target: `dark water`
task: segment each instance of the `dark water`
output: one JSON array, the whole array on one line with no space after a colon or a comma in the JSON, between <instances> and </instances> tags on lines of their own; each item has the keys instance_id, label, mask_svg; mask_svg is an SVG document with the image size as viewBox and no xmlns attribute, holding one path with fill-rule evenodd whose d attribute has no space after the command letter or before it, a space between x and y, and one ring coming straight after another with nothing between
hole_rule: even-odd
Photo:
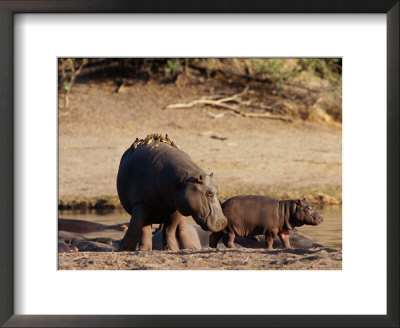
<instances>
[{"instance_id":1,"label":"dark water","mask_svg":"<svg viewBox=\"0 0 400 328\"><path fill-rule=\"evenodd\" d=\"M332 207L317 210L318 212L324 218L324 222L317 226L304 226L295 229L297 229L317 242L329 247L340 248L342 247L342 206ZM110 224L125 223L130 221L130 216L122 209L120 210L98 211L87 211L83 212L75 211L59 211L59 218L72 218L106 224ZM195 224L191 218L189 223Z\"/></svg>"}]
</instances>

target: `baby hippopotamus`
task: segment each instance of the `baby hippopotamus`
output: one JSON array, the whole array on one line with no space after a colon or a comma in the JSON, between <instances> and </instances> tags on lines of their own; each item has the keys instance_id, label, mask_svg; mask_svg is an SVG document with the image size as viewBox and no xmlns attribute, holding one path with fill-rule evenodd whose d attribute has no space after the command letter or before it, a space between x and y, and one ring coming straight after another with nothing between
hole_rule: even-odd
<instances>
[{"instance_id":1,"label":"baby hippopotamus","mask_svg":"<svg viewBox=\"0 0 400 328\"><path fill-rule=\"evenodd\" d=\"M305 199L301 200L278 200L267 196L241 195L230 198L221 205L224 214L228 220L228 224L226 228L219 232L212 233L209 238L209 246L215 248L222 236L225 247L234 248L234 242L235 236L243 237L247 236L264 234L266 238L266 248L272 249L273 241L278 234L284 248L291 248L289 240L289 230L304 225L318 225L324 220Z\"/></svg>"}]
</instances>

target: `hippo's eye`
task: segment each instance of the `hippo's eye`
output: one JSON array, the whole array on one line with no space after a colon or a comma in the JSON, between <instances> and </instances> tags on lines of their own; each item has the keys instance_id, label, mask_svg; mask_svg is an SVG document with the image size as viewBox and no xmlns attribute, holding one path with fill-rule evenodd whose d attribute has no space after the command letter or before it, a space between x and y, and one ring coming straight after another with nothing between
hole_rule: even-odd
<instances>
[{"instance_id":1,"label":"hippo's eye","mask_svg":"<svg viewBox=\"0 0 400 328\"><path fill-rule=\"evenodd\" d=\"M306 210L310 215L313 211L311 207L307 207Z\"/></svg>"},{"instance_id":2,"label":"hippo's eye","mask_svg":"<svg viewBox=\"0 0 400 328\"><path fill-rule=\"evenodd\" d=\"M206 196L212 198L214 196L214 192L210 191L207 191L206 194Z\"/></svg>"}]
</instances>

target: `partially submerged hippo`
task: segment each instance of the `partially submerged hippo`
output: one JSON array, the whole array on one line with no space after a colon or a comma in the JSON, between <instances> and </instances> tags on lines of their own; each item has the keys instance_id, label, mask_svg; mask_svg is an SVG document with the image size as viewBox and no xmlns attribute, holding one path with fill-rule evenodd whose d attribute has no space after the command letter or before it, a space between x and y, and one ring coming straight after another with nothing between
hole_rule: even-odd
<instances>
[{"instance_id":1,"label":"partially submerged hippo","mask_svg":"<svg viewBox=\"0 0 400 328\"><path fill-rule=\"evenodd\" d=\"M285 248L291 248L288 231L294 228L305 224L310 225L318 225L324 220L305 199L301 200L279 200L265 196L242 195L230 198L221 205L224 213L228 220L228 225L223 231L211 233L209 241L209 246L215 248L222 236L225 245L230 248L234 248L234 244L235 236L243 237L257 235L265 235L265 245L268 249L272 249L274 239L278 235Z\"/></svg>"},{"instance_id":2,"label":"partially submerged hippo","mask_svg":"<svg viewBox=\"0 0 400 328\"><path fill-rule=\"evenodd\" d=\"M325 246L313 240L298 230L294 229L287 232L289 232L290 243L291 247L296 248L308 249L312 248L323 247ZM248 248L265 248L265 235L260 235L260 236L236 237L234 242L236 248L238 244L239 245ZM285 248L278 236L277 235L273 242L273 248Z\"/></svg>"},{"instance_id":3,"label":"partially submerged hippo","mask_svg":"<svg viewBox=\"0 0 400 328\"><path fill-rule=\"evenodd\" d=\"M101 231L109 229L119 231L124 231L128 228L125 224L105 225L99 223L93 222L74 219L68 219L58 218L58 231L65 231L77 233L85 233Z\"/></svg>"},{"instance_id":4,"label":"partially submerged hippo","mask_svg":"<svg viewBox=\"0 0 400 328\"><path fill-rule=\"evenodd\" d=\"M61 253L73 253L78 252L78 248L76 246L72 246L61 240L59 240L58 243L58 252Z\"/></svg>"},{"instance_id":5,"label":"partially submerged hippo","mask_svg":"<svg viewBox=\"0 0 400 328\"><path fill-rule=\"evenodd\" d=\"M84 235L63 230L58 231L58 252L63 253L88 251L95 252L102 252L115 251L118 247L119 242L111 238L105 237L94 237L90 238L89 235ZM79 221L85 225L85 223L92 223L87 221ZM99 232L98 231L97 228L94 232ZM106 227L110 227L105 225L104 225ZM92 230L89 232L93 232Z\"/></svg>"},{"instance_id":6,"label":"partially submerged hippo","mask_svg":"<svg viewBox=\"0 0 400 328\"><path fill-rule=\"evenodd\" d=\"M208 174L193 162L189 156L178 148L167 136L164 138L154 133L141 140L137 139L127 151L122 155L117 178L117 190L122 206L132 217L127 231L119 246L119 250L135 250L140 240L140 250L152 250L152 238L151 223L164 223L167 248L171 250L179 250L175 235L176 229L184 223L184 216L191 216L203 229L218 232L227 226L227 220L223 213L217 197L217 188Z\"/></svg>"}]
</instances>

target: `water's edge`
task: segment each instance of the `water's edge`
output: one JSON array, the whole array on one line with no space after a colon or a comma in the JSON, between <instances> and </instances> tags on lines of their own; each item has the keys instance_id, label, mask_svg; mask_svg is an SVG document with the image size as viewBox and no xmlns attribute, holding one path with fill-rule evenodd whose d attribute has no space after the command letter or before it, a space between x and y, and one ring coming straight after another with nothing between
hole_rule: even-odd
<instances>
[{"instance_id":1,"label":"water's edge","mask_svg":"<svg viewBox=\"0 0 400 328\"><path fill-rule=\"evenodd\" d=\"M296 228L297 229L315 241L324 245L327 247L342 248L342 206L335 206L333 207L328 207L318 210L319 214L324 218L324 222L318 226L304 226ZM77 211L59 211L59 218L77 219L111 225L111 224L126 223L130 221L130 217L123 209L103 209L101 210ZM188 218L188 223L195 224L194 220L192 218Z\"/></svg>"}]
</instances>

